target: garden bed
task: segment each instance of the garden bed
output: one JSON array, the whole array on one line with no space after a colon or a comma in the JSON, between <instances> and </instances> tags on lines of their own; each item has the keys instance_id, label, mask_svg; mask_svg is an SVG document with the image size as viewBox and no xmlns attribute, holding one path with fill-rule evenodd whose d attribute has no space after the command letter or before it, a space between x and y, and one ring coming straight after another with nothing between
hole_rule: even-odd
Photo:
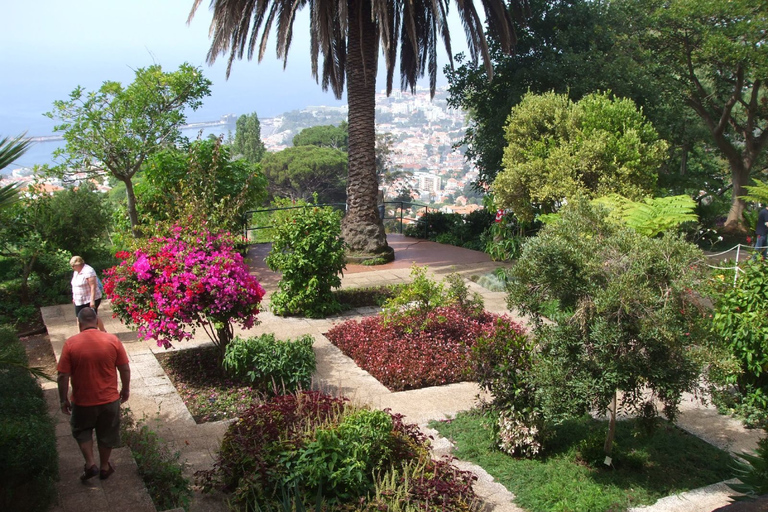
<instances>
[{"instance_id":1,"label":"garden bed","mask_svg":"<svg viewBox=\"0 0 768 512\"><path fill-rule=\"evenodd\" d=\"M218 350L216 346L203 346L155 355L157 359L179 394L191 414L197 423L202 423L238 417L254 403L261 400L259 391L226 375L217 364Z\"/></svg>"}]
</instances>

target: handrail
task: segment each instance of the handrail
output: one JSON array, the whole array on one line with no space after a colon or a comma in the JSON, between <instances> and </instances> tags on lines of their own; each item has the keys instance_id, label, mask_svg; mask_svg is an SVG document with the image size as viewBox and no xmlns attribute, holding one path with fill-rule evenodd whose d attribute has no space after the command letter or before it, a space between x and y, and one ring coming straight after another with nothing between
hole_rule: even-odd
<instances>
[{"instance_id":1,"label":"handrail","mask_svg":"<svg viewBox=\"0 0 768 512\"><path fill-rule=\"evenodd\" d=\"M254 215L260 213L265 213L302 208L309 206L316 207L325 207L330 206L345 211L347 210L346 203L324 203L322 204L313 204L294 206L263 208L245 211L243 218L243 233L246 239L249 239L248 233L262 229L268 229L275 226L272 224L256 226L250 225ZM427 213L430 206L417 203L402 201L385 201L381 206L383 205L384 214L381 221L390 220L398 221L399 227L398 232L402 235L404 220L409 219L403 215L406 208L418 207L419 209L424 208ZM398 205L395 209L395 214L392 216L386 216L387 205Z\"/></svg>"}]
</instances>

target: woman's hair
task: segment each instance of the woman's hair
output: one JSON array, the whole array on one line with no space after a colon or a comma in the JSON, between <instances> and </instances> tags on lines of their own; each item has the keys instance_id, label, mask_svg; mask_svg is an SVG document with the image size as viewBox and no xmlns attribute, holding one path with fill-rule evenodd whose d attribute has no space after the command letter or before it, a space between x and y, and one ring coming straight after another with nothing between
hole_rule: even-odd
<instances>
[{"instance_id":1,"label":"woman's hair","mask_svg":"<svg viewBox=\"0 0 768 512\"><path fill-rule=\"evenodd\" d=\"M85 263L83 258L80 256L73 256L70 260L70 266L79 265L81 265Z\"/></svg>"}]
</instances>

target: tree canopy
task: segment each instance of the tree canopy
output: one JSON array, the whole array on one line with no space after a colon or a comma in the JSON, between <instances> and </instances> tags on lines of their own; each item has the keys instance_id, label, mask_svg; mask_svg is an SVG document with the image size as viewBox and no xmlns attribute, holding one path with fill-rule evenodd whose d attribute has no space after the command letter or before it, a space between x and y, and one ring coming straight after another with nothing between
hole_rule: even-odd
<instances>
[{"instance_id":1,"label":"tree canopy","mask_svg":"<svg viewBox=\"0 0 768 512\"><path fill-rule=\"evenodd\" d=\"M606 93L589 94L576 103L563 94L547 93L541 95L527 94L518 106L513 108L506 129L507 146L504 153L503 170L496 178L492 187L498 207L511 208L520 220L531 221L537 212L546 213L556 211L561 204L580 195L591 197L614 192L631 199L638 199L653 192L659 167L664 159L667 146L631 100L611 97Z\"/></svg>"},{"instance_id":2,"label":"tree canopy","mask_svg":"<svg viewBox=\"0 0 768 512\"><path fill-rule=\"evenodd\" d=\"M320 203L345 202L345 181L347 166L347 154L337 149L308 145L288 148L281 151L267 154L261 162L262 170L268 182L269 193L274 197L285 197L294 200L310 201L316 192Z\"/></svg>"},{"instance_id":3,"label":"tree canopy","mask_svg":"<svg viewBox=\"0 0 768 512\"><path fill-rule=\"evenodd\" d=\"M55 171L62 175L81 172L91 175L110 175L125 184L128 214L134 233L139 223L132 180L148 157L162 148L179 140L181 127L185 122L185 108L194 110L202 106L202 98L209 95L211 82L204 77L200 69L185 63L176 72L164 72L159 65L136 69L134 82L126 86L114 81L106 81L98 90L88 93L79 85L70 95L69 99L56 101L53 109L47 116L62 122L54 128L58 132L63 132L66 146L55 154L66 157L64 164Z\"/></svg>"},{"instance_id":4,"label":"tree canopy","mask_svg":"<svg viewBox=\"0 0 768 512\"><path fill-rule=\"evenodd\" d=\"M322 125L306 128L300 131L293 139L293 146L299 146L314 145L314 146L330 148L348 152L348 141L349 137L348 126L347 122L343 122L339 125Z\"/></svg>"}]
</instances>

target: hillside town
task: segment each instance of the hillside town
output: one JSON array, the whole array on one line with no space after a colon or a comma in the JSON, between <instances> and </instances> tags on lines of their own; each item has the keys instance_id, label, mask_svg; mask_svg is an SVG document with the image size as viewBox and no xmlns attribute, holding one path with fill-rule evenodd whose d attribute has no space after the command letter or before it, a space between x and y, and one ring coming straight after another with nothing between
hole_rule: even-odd
<instances>
[{"instance_id":1,"label":"hillside town","mask_svg":"<svg viewBox=\"0 0 768 512\"><path fill-rule=\"evenodd\" d=\"M388 134L391 143L390 152L390 165L402 171L401 176L392 182L381 185L385 200L390 201L408 196L412 201L432 205L440 205L445 212L468 213L478 208L478 196L468 197L465 193L477 177L477 171L465 160L462 150L454 147L464 134L465 114L448 106L446 89L438 89L433 99L427 89L417 88L415 93L395 91L389 97L382 91L376 94L376 106L377 134ZM329 124L337 125L347 119L347 107L310 106L300 110L289 112L277 117L261 119L261 135L268 151L279 151L292 145L292 138L305 127ZM64 184L56 178L41 178L32 167L11 167L10 172L0 181L0 185L20 182L25 189L37 182L37 191L50 193L63 188ZM229 113L219 120L206 123L191 123L185 127L185 132L198 131L204 124L211 133L232 137L237 116ZM97 191L108 192L111 188L107 177L94 183ZM74 176L74 181L86 179L85 173Z\"/></svg>"}]
</instances>

